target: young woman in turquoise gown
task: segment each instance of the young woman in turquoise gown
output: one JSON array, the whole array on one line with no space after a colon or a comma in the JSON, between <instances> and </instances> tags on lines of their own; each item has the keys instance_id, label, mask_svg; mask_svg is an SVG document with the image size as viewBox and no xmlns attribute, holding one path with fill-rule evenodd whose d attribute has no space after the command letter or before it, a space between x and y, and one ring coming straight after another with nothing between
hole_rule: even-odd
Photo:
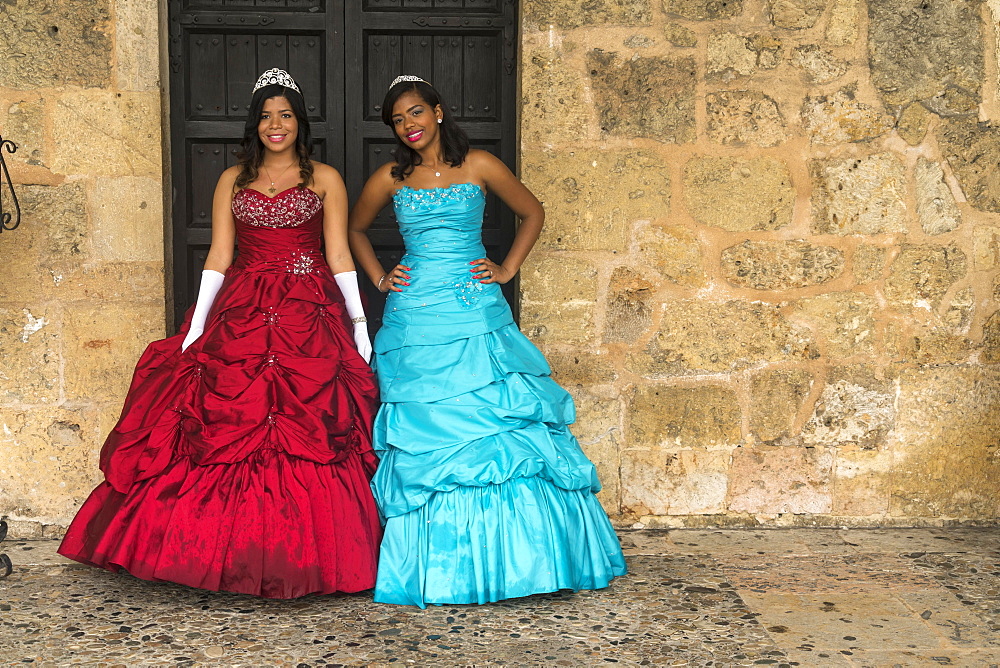
<instances>
[{"instance_id":1,"label":"young woman in turquoise gown","mask_svg":"<svg viewBox=\"0 0 1000 668\"><path fill-rule=\"evenodd\" d=\"M379 290L388 293L383 324L374 341L375 365L383 403L376 417L373 441L381 462L371 485L386 521L374 601L409 605L484 603L545 592L602 588L627 571L620 546L605 512L593 494L601 489L594 468L567 427L575 418L572 397L552 380L545 358L518 329L499 286L513 279L541 231L544 215L541 204L502 162L486 151L473 150L436 90L428 83L408 75L392 82L382 108L382 120L393 129L398 145L395 162L380 167L367 182L349 220L349 240L356 259ZM522 220L509 253L500 264L486 257L481 232L486 192L497 194ZM407 251L400 264L387 271L381 266L365 233L380 210L392 202Z\"/></svg>"}]
</instances>

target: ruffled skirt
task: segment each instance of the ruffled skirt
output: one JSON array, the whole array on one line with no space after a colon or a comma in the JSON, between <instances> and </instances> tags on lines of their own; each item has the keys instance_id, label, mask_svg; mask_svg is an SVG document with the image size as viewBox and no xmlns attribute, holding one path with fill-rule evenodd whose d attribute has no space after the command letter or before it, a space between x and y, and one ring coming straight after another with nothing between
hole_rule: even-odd
<instances>
[{"instance_id":1,"label":"ruffled skirt","mask_svg":"<svg viewBox=\"0 0 1000 668\"><path fill-rule=\"evenodd\" d=\"M372 486L386 520L375 597L378 602L412 605L482 603L545 592L602 588L626 570L620 546L605 512L593 494L601 489L593 466L567 427L576 418L571 396L551 379L543 356L514 325L505 304L486 307L507 315L481 318L474 313L448 314L445 328L422 314L403 322L396 331L390 315L376 343L377 369L384 402L376 419L374 441L381 461ZM462 316L470 319L459 327L453 323Z\"/></svg>"}]
</instances>

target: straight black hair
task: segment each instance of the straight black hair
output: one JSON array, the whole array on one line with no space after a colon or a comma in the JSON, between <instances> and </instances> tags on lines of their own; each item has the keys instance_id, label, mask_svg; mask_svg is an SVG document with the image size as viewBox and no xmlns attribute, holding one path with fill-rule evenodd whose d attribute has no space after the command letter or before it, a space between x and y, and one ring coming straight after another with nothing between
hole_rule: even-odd
<instances>
[{"instance_id":1,"label":"straight black hair","mask_svg":"<svg viewBox=\"0 0 1000 668\"><path fill-rule=\"evenodd\" d=\"M310 126L302 95L296 90L276 84L271 84L262 87L253 94L241 144L241 149L237 156L241 170L235 182L237 188L245 188L257 178L263 161L265 148L258 135L258 127L265 102L269 99L280 96L287 99L298 122L298 132L296 142L296 151L299 161L299 174L301 180L297 187L305 187L312 181L313 167L310 158L313 145Z\"/></svg>"},{"instance_id":2,"label":"straight black hair","mask_svg":"<svg viewBox=\"0 0 1000 668\"><path fill-rule=\"evenodd\" d=\"M469 140L467 135L458 124L447 105L443 102L439 93L434 87L424 81L405 81L392 86L386 93L381 110L381 120L392 129L392 109L397 100L403 95L409 92L416 92L430 109L440 105L443 117L442 122L439 127L445 162L453 167L462 166L469 150ZM393 134L398 145L395 155L396 163L390 171L395 181L401 181L411 174L415 166L422 163L422 158L418 152L405 144L394 129Z\"/></svg>"}]
</instances>

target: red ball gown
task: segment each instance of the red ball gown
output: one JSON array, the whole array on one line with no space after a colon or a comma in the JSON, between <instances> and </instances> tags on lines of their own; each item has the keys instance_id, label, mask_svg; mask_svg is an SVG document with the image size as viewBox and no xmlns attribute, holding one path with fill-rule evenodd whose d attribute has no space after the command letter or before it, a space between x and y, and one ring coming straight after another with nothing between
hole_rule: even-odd
<instances>
[{"instance_id":1,"label":"red ball gown","mask_svg":"<svg viewBox=\"0 0 1000 668\"><path fill-rule=\"evenodd\" d=\"M212 307L203 335L183 352L180 348L187 322L178 335L150 344L138 363L120 420L100 453L105 480L91 494L71 524L58 552L67 558L114 571L123 569L140 578L274 598L292 598L312 593L353 592L374 587L381 530L369 483L378 462L371 445L371 425L379 401L372 371L356 350L344 300L321 251L323 205L317 194L305 188L291 188L270 199L256 190L241 190L233 198L239 252Z\"/></svg>"}]
</instances>

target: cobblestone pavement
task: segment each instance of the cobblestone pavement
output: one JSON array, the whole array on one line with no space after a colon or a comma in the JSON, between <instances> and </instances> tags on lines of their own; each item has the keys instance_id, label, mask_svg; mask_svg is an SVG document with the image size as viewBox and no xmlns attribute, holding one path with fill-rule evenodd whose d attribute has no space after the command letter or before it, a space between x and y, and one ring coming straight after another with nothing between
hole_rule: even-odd
<instances>
[{"instance_id":1,"label":"cobblestone pavement","mask_svg":"<svg viewBox=\"0 0 1000 668\"><path fill-rule=\"evenodd\" d=\"M55 555L55 541L7 541L0 546L15 562L15 573L0 582L0 665L207 666L331 666L335 665L496 666L692 665L697 666L998 666L1000 662L1000 529L846 529L621 531L631 572L604 591L542 595L485 606L448 606L423 610L372 603L370 594L310 597L292 601L273 601L146 582L74 564Z\"/></svg>"}]
</instances>

